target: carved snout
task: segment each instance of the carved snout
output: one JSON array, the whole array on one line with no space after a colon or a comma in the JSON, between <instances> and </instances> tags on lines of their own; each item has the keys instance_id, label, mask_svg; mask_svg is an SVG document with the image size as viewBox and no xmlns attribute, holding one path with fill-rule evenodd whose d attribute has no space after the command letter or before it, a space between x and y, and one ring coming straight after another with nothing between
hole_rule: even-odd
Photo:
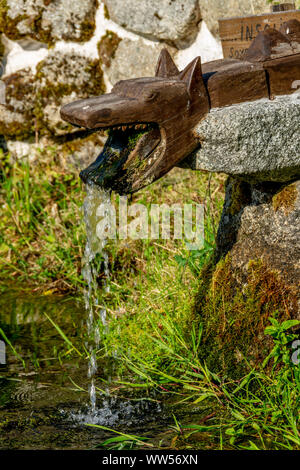
<instances>
[{"instance_id":1,"label":"carved snout","mask_svg":"<svg viewBox=\"0 0 300 470\"><path fill-rule=\"evenodd\" d=\"M139 104L138 100L133 98L121 97L113 93L108 94L93 98L78 101L65 105L61 109L61 117L72 124L89 129L111 128L112 127L133 124L139 121L138 114Z\"/></svg>"}]
</instances>

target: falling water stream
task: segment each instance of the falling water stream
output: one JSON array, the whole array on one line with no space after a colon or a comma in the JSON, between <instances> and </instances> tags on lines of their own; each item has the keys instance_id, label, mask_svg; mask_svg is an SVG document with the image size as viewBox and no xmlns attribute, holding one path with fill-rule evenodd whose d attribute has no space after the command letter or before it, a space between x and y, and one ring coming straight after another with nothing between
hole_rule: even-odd
<instances>
[{"instance_id":1,"label":"falling water stream","mask_svg":"<svg viewBox=\"0 0 300 470\"><path fill-rule=\"evenodd\" d=\"M97 291L98 291L97 280L97 271L94 264L97 255L102 255L104 266L105 282L104 287L105 291L109 292L109 279L110 275L108 263L108 256L104 249L107 242L104 235L104 230L101 235L97 229L97 225L99 218L97 210L101 205L107 208L110 203L110 192L92 184L87 184L86 189L87 194L84 203L84 219L86 227L87 240L84 254L82 262L82 275L87 284L84 294L87 317L87 328L88 338L86 346L89 353L88 376L90 383L89 389L91 413L93 415L96 411L96 399L95 376L97 369L97 365L96 352L100 343L100 332L98 323L95 318L95 306L98 302ZM100 311L100 319L104 328L106 325L106 311L103 307ZM109 230L109 226L104 228Z\"/></svg>"}]
</instances>

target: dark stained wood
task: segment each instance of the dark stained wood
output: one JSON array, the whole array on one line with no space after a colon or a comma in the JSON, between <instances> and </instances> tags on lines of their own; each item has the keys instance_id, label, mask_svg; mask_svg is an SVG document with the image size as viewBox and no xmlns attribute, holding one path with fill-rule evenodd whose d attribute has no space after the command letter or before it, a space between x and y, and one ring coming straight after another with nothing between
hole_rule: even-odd
<instances>
[{"instance_id":1,"label":"dark stained wood","mask_svg":"<svg viewBox=\"0 0 300 470\"><path fill-rule=\"evenodd\" d=\"M300 23L294 19L288 21L282 28L281 32L270 28L258 35L247 52L248 61L231 59L218 60L201 66L200 56L196 58L180 73L166 49L162 51L158 60L155 77L137 78L118 82L113 88L110 94L71 103L61 108L61 117L72 124L92 129L113 128L114 132L109 139L117 153L107 148L94 163L80 174L82 179L88 182L91 174L95 183L110 188L126 193L134 192L149 184L162 176L198 147L199 141L194 131L196 126L209 113L210 109L282 95L296 93L300 86L300 64L299 39ZM137 137L133 148L128 144Z\"/></svg>"},{"instance_id":2,"label":"dark stained wood","mask_svg":"<svg viewBox=\"0 0 300 470\"><path fill-rule=\"evenodd\" d=\"M112 185L119 183L119 187L126 188L130 187L134 191L162 176L199 145L197 137L193 133L195 126L206 116L210 109L208 93L203 78L200 57L196 57L183 71L179 72L167 50L163 50L159 58L156 70L156 77L125 80L118 82L109 94L68 104L61 108L61 117L73 124L93 129L110 128L114 127L130 133L130 126L140 126L141 130L146 126L145 134L139 140L124 162L121 169L118 167L119 177L124 180L110 181ZM155 129L147 130L149 124L156 124L159 128L160 133ZM109 168L109 160L114 157L108 152L107 168ZM88 179L88 168L83 174L84 179ZM144 162L149 158L151 165ZM155 155L156 147L159 151Z\"/></svg>"},{"instance_id":3,"label":"dark stained wood","mask_svg":"<svg viewBox=\"0 0 300 470\"><path fill-rule=\"evenodd\" d=\"M210 98L211 108L222 107L238 103L249 101L254 101L263 98L268 98L269 96L265 70L262 64L255 64L248 62L242 62L238 63L228 64L218 70L218 72L210 77L207 83L208 91Z\"/></svg>"},{"instance_id":4,"label":"dark stained wood","mask_svg":"<svg viewBox=\"0 0 300 470\"><path fill-rule=\"evenodd\" d=\"M218 60L217 60L209 62L202 64L202 70L203 74L211 73L215 73L221 68L222 68L227 65L236 63L240 63L241 61L237 59L220 59Z\"/></svg>"},{"instance_id":5,"label":"dark stained wood","mask_svg":"<svg viewBox=\"0 0 300 470\"><path fill-rule=\"evenodd\" d=\"M245 55L245 60L249 61L258 62L264 62L264 61L287 56L292 55L296 52L292 45L291 40L287 35L280 32L276 30L271 28L264 32L259 33L259 34L252 43Z\"/></svg>"},{"instance_id":6,"label":"dark stained wood","mask_svg":"<svg viewBox=\"0 0 300 470\"><path fill-rule=\"evenodd\" d=\"M300 21L299 21L295 19L292 19L282 25L280 29L280 32L288 36L292 42L296 42L300 43Z\"/></svg>"},{"instance_id":7,"label":"dark stained wood","mask_svg":"<svg viewBox=\"0 0 300 470\"><path fill-rule=\"evenodd\" d=\"M295 93L300 86L300 53L292 56L277 59L265 62L264 67L268 74L269 83L271 96L282 95L287 95Z\"/></svg>"},{"instance_id":8,"label":"dark stained wood","mask_svg":"<svg viewBox=\"0 0 300 470\"><path fill-rule=\"evenodd\" d=\"M300 22L300 10L285 11L252 16L223 19L219 20L219 24L220 36L222 44L224 58L243 59L252 42L257 36L261 32L271 28L279 30L285 23L292 19L298 19Z\"/></svg>"},{"instance_id":9,"label":"dark stained wood","mask_svg":"<svg viewBox=\"0 0 300 470\"><path fill-rule=\"evenodd\" d=\"M163 48L161 52L156 66L155 76L163 78L165 78L179 75L179 71L167 49Z\"/></svg>"}]
</instances>

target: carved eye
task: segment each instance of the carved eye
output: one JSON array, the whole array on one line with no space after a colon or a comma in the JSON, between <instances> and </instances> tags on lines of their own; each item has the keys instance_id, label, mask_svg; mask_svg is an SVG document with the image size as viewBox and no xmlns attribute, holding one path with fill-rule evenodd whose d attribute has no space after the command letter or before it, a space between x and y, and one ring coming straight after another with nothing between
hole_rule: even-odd
<instances>
[{"instance_id":1,"label":"carved eye","mask_svg":"<svg viewBox=\"0 0 300 470\"><path fill-rule=\"evenodd\" d=\"M146 94L145 101L151 101L155 99L158 95L158 92L153 92L149 93L147 96Z\"/></svg>"}]
</instances>

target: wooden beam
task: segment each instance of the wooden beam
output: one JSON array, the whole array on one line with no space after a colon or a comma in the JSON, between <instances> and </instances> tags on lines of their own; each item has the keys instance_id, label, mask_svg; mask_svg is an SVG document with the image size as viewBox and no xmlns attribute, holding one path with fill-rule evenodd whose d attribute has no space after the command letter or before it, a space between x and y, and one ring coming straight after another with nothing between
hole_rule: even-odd
<instances>
[{"instance_id":1,"label":"wooden beam","mask_svg":"<svg viewBox=\"0 0 300 470\"><path fill-rule=\"evenodd\" d=\"M242 61L242 62L227 64L222 67L208 79L207 86L210 99L211 108L222 107L248 101L254 101L263 98L269 98L269 93L267 83L265 70L262 64L256 64Z\"/></svg>"},{"instance_id":2,"label":"wooden beam","mask_svg":"<svg viewBox=\"0 0 300 470\"><path fill-rule=\"evenodd\" d=\"M296 93L300 86L300 53L292 56L266 61L263 65L268 74L269 84L271 97L275 97L277 95L285 95L292 94Z\"/></svg>"},{"instance_id":3,"label":"wooden beam","mask_svg":"<svg viewBox=\"0 0 300 470\"><path fill-rule=\"evenodd\" d=\"M285 57L293 55L299 52L300 54L300 44L297 42L292 43L291 39L288 35L271 28L259 34L252 43L245 55L245 60L253 62L263 62L267 60L277 59L281 57Z\"/></svg>"}]
</instances>

